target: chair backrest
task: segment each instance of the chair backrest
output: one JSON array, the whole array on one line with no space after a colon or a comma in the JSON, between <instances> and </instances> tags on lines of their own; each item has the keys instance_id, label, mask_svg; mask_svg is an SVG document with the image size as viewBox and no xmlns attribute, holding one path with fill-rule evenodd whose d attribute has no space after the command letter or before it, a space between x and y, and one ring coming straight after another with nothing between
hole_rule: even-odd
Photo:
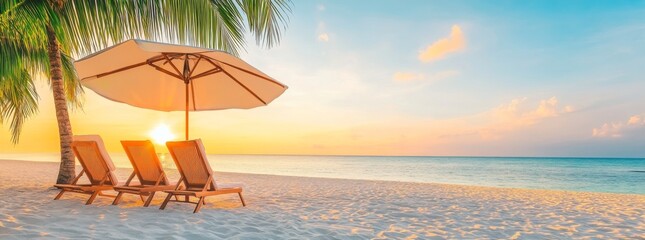
<instances>
[{"instance_id":1,"label":"chair backrest","mask_svg":"<svg viewBox=\"0 0 645 240\"><path fill-rule=\"evenodd\" d=\"M106 151L103 141L99 135L78 135L73 136L72 149L76 157L81 164L91 184L99 184L104 178L105 180L104 185L118 185L118 180L114 172L115 167Z\"/></svg>"},{"instance_id":2,"label":"chair backrest","mask_svg":"<svg viewBox=\"0 0 645 240\"><path fill-rule=\"evenodd\" d=\"M203 188L208 180L209 177L213 177L208 190L215 190L217 187L210 165L208 162L204 148L200 138L195 140L166 142L166 144L171 155L180 173L187 188Z\"/></svg>"},{"instance_id":3,"label":"chair backrest","mask_svg":"<svg viewBox=\"0 0 645 240\"><path fill-rule=\"evenodd\" d=\"M162 181L158 182L162 185L168 185L169 181L165 175L160 161L155 150L152 142L148 140L143 141L120 141L128 157L141 184L146 185L155 185L160 177Z\"/></svg>"}]
</instances>

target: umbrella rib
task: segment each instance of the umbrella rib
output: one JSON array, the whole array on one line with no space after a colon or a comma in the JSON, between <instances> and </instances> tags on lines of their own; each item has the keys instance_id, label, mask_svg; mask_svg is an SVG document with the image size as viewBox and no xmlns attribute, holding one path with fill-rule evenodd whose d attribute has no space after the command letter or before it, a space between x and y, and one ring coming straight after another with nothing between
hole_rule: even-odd
<instances>
[{"instance_id":1,"label":"umbrella rib","mask_svg":"<svg viewBox=\"0 0 645 240\"><path fill-rule=\"evenodd\" d=\"M156 65L154 65L154 63L164 59L165 58L156 58L158 59L150 58L154 60L148 60L145 62L143 62L131 65L107 72L96 75L96 78L100 78L109 75L113 74L141 66L147 65L151 66L157 70L162 72L179 79L183 79L182 77Z\"/></svg>"},{"instance_id":2,"label":"umbrella rib","mask_svg":"<svg viewBox=\"0 0 645 240\"><path fill-rule=\"evenodd\" d=\"M194 81L192 81L196 78L190 78L197 67L202 58L201 54L197 56L199 57L198 58L196 62L193 66L188 75L188 78L190 82L191 91L191 95L193 103L193 109L194 111L198 110L196 108L195 94L194 85ZM193 56L195 56L194 54Z\"/></svg>"},{"instance_id":3,"label":"umbrella rib","mask_svg":"<svg viewBox=\"0 0 645 240\"><path fill-rule=\"evenodd\" d=\"M165 57L165 58L170 65L172 66L175 71L176 71L177 75L183 75L178 69L167 55L166 53L162 53L163 57ZM182 78L180 77L180 79L184 79Z\"/></svg>"},{"instance_id":4,"label":"umbrella rib","mask_svg":"<svg viewBox=\"0 0 645 240\"><path fill-rule=\"evenodd\" d=\"M146 62L141 62L143 63L139 63L131 65L118 69L108 72L102 73L95 76L98 78L112 74L127 70L141 66L146 64Z\"/></svg>"},{"instance_id":5,"label":"umbrella rib","mask_svg":"<svg viewBox=\"0 0 645 240\"><path fill-rule=\"evenodd\" d=\"M191 77L191 80L203 77L214 74L222 71L220 70L222 69L217 68L219 69L212 69L202 73L195 75L197 76Z\"/></svg>"},{"instance_id":6,"label":"umbrella rib","mask_svg":"<svg viewBox=\"0 0 645 240\"><path fill-rule=\"evenodd\" d=\"M148 65L152 66L154 68L159 71L181 80L183 80L183 77L180 76L167 70L162 68L158 66L153 64L154 63L148 63Z\"/></svg>"},{"instance_id":7,"label":"umbrella rib","mask_svg":"<svg viewBox=\"0 0 645 240\"><path fill-rule=\"evenodd\" d=\"M156 62L163 59L153 59L155 60L143 62L135 64L134 64L124 67L111 71L103 73L96 75L96 78L99 78L116 73L134 68L142 66L148 64Z\"/></svg>"},{"instance_id":8,"label":"umbrella rib","mask_svg":"<svg viewBox=\"0 0 645 240\"><path fill-rule=\"evenodd\" d=\"M188 76L190 78L197 67L202 58L201 55L200 55L197 60L195 64L191 70Z\"/></svg>"},{"instance_id":9,"label":"umbrella rib","mask_svg":"<svg viewBox=\"0 0 645 240\"><path fill-rule=\"evenodd\" d=\"M218 65L212 61L218 61L206 56L206 58L205 59L215 67L220 69L220 71L224 73L236 82L241 86L247 91L250 93L257 99L265 105L267 105L268 104L257 95L247 87L230 74Z\"/></svg>"},{"instance_id":10,"label":"umbrella rib","mask_svg":"<svg viewBox=\"0 0 645 240\"><path fill-rule=\"evenodd\" d=\"M212 61L218 61L210 58L211 57L206 57L205 59L215 67L219 68L220 70L236 82L241 86L247 91L250 93L261 102L265 105L267 105L267 103L263 100L246 86L239 81L234 77L222 68Z\"/></svg>"},{"instance_id":11,"label":"umbrella rib","mask_svg":"<svg viewBox=\"0 0 645 240\"><path fill-rule=\"evenodd\" d=\"M256 98L260 101L265 105L267 105L267 103L263 100L246 86L239 81L234 77L226 71L223 68L222 71L224 73L236 82L241 86L247 91L250 93Z\"/></svg>"},{"instance_id":12,"label":"umbrella rib","mask_svg":"<svg viewBox=\"0 0 645 240\"><path fill-rule=\"evenodd\" d=\"M247 70L236 66L225 62L219 61L217 62L222 63L239 70L244 72L255 76L265 80L271 82L284 88L286 86L274 80L260 75Z\"/></svg>"},{"instance_id":13,"label":"umbrella rib","mask_svg":"<svg viewBox=\"0 0 645 240\"><path fill-rule=\"evenodd\" d=\"M220 62L209 57L207 57L206 60L214 66L219 68L224 73L236 82L260 101L265 105L267 105L267 103L263 100L246 86L239 81L225 70L215 63L212 61L215 61Z\"/></svg>"}]
</instances>

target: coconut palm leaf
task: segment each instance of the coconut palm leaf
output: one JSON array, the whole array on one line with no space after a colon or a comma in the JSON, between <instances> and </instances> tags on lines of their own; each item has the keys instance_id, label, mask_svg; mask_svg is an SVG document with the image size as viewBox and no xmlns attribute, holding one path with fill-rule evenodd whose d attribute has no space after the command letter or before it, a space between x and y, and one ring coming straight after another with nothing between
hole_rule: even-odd
<instances>
[{"instance_id":1,"label":"coconut palm leaf","mask_svg":"<svg viewBox=\"0 0 645 240\"><path fill-rule=\"evenodd\" d=\"M69 106L73 109L80 108L82 107L84 92L79 78L73 65L74 59L65 53L61 53L62 60L62 68L64 85L64 89L66 96L67 101Z\"/></svg>"},{"instance_id":2,"label":"coconut palm leaf","mask_svg":"<svg viewBox=\"0 0 645 240\"><path fill-rule=\"evenodd\" d=\"M237 0L238 5L240 6L245 13L250 30L254 35L258 44L263 44L267 47L272 47L279 41L281 32L284 29L279 26L285 26L288 21L287 14L291 11L291 7L289 1L283 0ZM213 2L217 2L216 0L212 0Z\"/></svg>"},{"instance_id":3,"label":"coconut palm leaf","mask_svg":"<svg viewBox=\"0 0 645 240\"><path fill-rule=\"evenodd\" d=\"M12 72L14 75L3 74L0 78L0 120L4 125L8 120L10 123L11 141L16 144L19 140L20 133L26 120L38 112L38 96L31 76L26 69L22 69L22 71L16 71Z\"/></svg>"},{"instance_id":4,"label":"coconut palm leaf","mask_svg":"<svg viewBox=\"0 0 645 240\"><path fill-rule=\"evenodd\" d=\"M140 0L124 1L115 0L95 1L70 0L60 11L64 19L64 26L66 34L69 38L69 44L73 52L83 55L96 51L131 38L140 38L157 41L168 41L183 44L187 44L220 49L235 52L243 45L243 28L232 23L228 16L223 16L206 0L180 1L167 0L151 1Z\"/></svg>"},{"instance_id":5,"label":"coconut palm leaf","mask_svg":"<svg viewBox=\"0 0 645 240\"><path fill-rule=\"evenodd\" d=\"M26 46L37 45L46 45L47 41L46 25L51 25L55 32L58 42L65 43L66 36L59 16L47 1L31 1L25 0L21 1L11 0L0 0L4 6L0 7L0 24L9 25L14 31L13 36L17 36L20 40L24 41ZM11 36L13 35L0 35L1 36Z\"/></svg>"},{"instance_id":6,"label":"coconut palm leaf","mask_svg":"<svg viewBox=\"0 0 645 240\"><path fill-rule=\"evenodd\" d=\"M244 32L247 25L259 44L271 47L279 40L281 32L287 21L286 15L290 10L289 2L284 0L195 0L187 1L165 0L150 1L140 0L111 0L99 1L69 0L60 10L63 26L71 51L80 55L85 55L131 38L141 38L156 41L171 42L218 49L238 54L240 49L244 49Z\"/></svg>"}]
</instances>

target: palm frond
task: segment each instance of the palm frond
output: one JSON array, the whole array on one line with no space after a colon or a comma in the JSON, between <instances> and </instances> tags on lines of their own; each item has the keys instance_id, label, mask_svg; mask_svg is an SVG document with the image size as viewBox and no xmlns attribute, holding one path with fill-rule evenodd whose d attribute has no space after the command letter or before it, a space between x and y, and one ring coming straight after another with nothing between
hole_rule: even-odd
<instances>
[{"instance_id":1,"label":"palm frond","mask_svg":"<svg viewBox=\"0 0 645 240\"><path fill-rule=\"evenodd\" d=\"M29 73L26 69L22 69L22 71L16 71L14 76L4 75L0 77L0 122L4 124L8 121L10 122L11 140L14 144L18 143L20 134L25 121L30 117L34 115L38 112L38 96L33 82Z\"/></svg>"},{"instance_id":2,"label":"palm frond","mask_svg":"<svg viewBox=\"0 0 645 240\"><path fill-rule=\"evenodd\" d=\"M217 18L207 0L176 1L172 0L163 0L151 1L139 0L125 1L113 0L97 1L69 0L61 10L65 30L70 38L69 42L72 52L84 55L93 52L122 41L133 38L140 38L159 41L169 41L177 43L195 45L214 48L225 48L229 50L236 49L239 45L228 46L237 40L218 38L213 29L219 29L213 26Z\"/></svg>"},{"instance_id":3,"label":"palm frond","mask_svg":"<svg viewBox=\"0 0 645 240\"><path fill-rule=\"evenodd\" d=\"M12 142L17 143L19 139L19 135L25 120L37 112L37 100L38 96L32 80L33 76L44 76L49 77L49 70L48 41L46 28L48 24L60 25L54 12L46 2L34 1L10 1L4 0L0 7L0 119L3 124L10 122L10 128L12 135ZM68 55L64 55L63 60L64 77L66 81L66 97L71 106L80 106L80 96L82 92L73 68L72 61ZM66 39L61 34L61 27L53 27L58 39Z\"/></svg>"},{"instance_id":4,"label":"palm frond","mask_svg":"<svg viewBox=\"0 0 645 240\"><path fill-rule=\"evenodd\" d=\"M3 34L0 34L1 37L12 37L24 42L22 45L28 46L41 45L46 44L47 36L46 29L47 25L51 25L56 34L58 40L65 45L66 39L65 33L58 15L46 1L31 1L25 0L21 1L9 0L3 0L5 6L0 8L0 23Z\"/></svg>"},{"instance_id":5,"label":"palm frond","mask_svg":"<svg viewBox=\"0 0 645 240\"><path fill-rule=\"evenodd\" d=\"M31 77L31 73L37 73L47 69L48 58L44 49L32 48L27 46L21 45L22 41L15 41L11 38L4 38L0 34L0 123L6 124L8 121L11 133L11 140L14 144L18 143L21 130L24 123L28 118L36 114L38 109L37 102L38 96Z\"/></svg>"},{"instance_id":6,"label":"palm frond","mask_svg":"<svg viewBox=\"0 0 645 240\"><path fill-rule=\"evenodd\" d=\"M24 1L25 0L0 0L0 15L1 15L14 9L15 8L20 6Z\"/></svg>"},{"instance_id":7,"label":"palm frond","mask_svg":"<svg viewBox=\"0 0 645 240\"><path fill-rule=\"evenodd\" d=\"M73 63L74 61L68 54L62 53L61 56L64 87L67 102L69 106L73 109L82 107L84 92L79 78L74 67Z\"/></svg>"},{"instance_id":8,"label":"palm frond","mask_svg":"<svg viewBox=\"0 0 645 240\"><path fill-rule=\"evenodd\" d=\"M222 0L213 5L213 2L205 1L200 2L199 9L196 9L195 15L199 17L192 20L183 25L174 26L170 25L172 27L185 28L184 35L195 35L194 39L185 43L205 47L223 50L234 54L238 54L240 50L244 48L244 28L243 19L238 9L232 0ZM186 13L192 11L190 4L185 4L188 2L182 0L180 4L176 4L181 1L168 1L165 6L166 11L165 14L171 18L177 18Z\"/></svg>"},{"instance_id":9,"label":"palm frond","mask_svg":"<svg viewBox=\"0 0 645 240\"><path fill-rule=\"evenodd\" d=\"M285 0L236 0L244 12L247 18L247 22L250 28L251 33L255 36L257 44L262 44L269 48L274 46L280 39L281 33L286 27L288 20L287 14L291 12L291 6L289 1Z\"/></svg>"},{"instance_id":10,"label":"palm frond","mask_svg":"<svg viewBox=\"0 0 645 240\"><path fill-rule=\"evenodd\" d=\"M23 71L27 70L30 74L37 75L45 73L49 68L49 61L46 49L43 45L25 45L23 41L16 41L15 38L5 37L1 34L5 34L0 29L0 78L10 79L18 75Z\"/></svg>"},{"instance_id":11,"label":"palm frond","mask_svg":"<svg viewBox=\"0 0 645 240\"><path fill-rule=\"evenodd\" d=\"M65 33L68 38L71 52L83 55L96 51L131 38L141 38L150 40L192 45L223 50L236 54L244 47L244 33L246 24L255 36L258 43L270 47L276 44L287 20L286 16L290 9L288 0L193 0L189 1L163 0L150 1L142 0L132 0L128 1L118 0L91 1L81 0L68 0L60 11Z\"/></svg>"}]
</instances>

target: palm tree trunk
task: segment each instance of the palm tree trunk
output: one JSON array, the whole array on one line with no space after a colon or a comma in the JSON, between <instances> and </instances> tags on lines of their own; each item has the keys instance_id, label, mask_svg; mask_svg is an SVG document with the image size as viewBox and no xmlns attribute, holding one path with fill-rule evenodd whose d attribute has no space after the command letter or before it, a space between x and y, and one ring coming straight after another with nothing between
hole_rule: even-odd
<instances>
[{"instance_id":1,"label":"palm tree trunk","mask_svg":"<svg viewBox=\"0 0 645 240\"><path fill-rule=\"evenodd\" d=\"M61 55L58 41L52 27L48 25L47 27L48 41L48 52L50 65L51 85L53 93L60 140L61 160L58 177L56 182L59 184L70 183L75 174L75 163L74 156L71 149L72 137L72 132L70 120L68 112L64 86L63 84Z\"/></svg>"}]
</instances>

